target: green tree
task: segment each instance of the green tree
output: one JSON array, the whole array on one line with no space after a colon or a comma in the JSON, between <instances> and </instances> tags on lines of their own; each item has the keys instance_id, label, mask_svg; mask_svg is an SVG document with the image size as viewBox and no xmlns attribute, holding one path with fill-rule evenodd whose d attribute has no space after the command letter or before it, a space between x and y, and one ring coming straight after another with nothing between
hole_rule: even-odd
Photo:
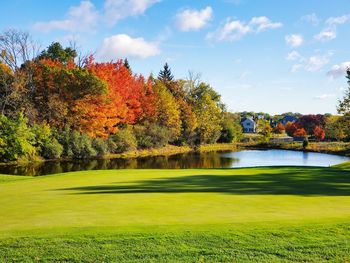
<instances>
[{"instance_id":1,"label":"green tree","mask_svg":"<svg viewBox=\"0 0 350 263\"><path fill-rule=\"evenodd\" d=\"M0 115L0 160L5 161L10 161L17 160L21 158L29 159L35 156L36 152L35 147L33 146L35 138L33 133L27 124L28 122L27 118L24 117L22 112L16 120L12 120L3 115Z\"/></svg>"},{"instance_id":2,"label":"green tree","mask_svg":"<svg viewBox=\"0 0 350 263\"><path fill-rule=\"evenodd\" d=\"M339 100L337 109L338 111L338 113L345 115L350 115L350 69L348 69L347 72L346 79L347 77L348 88L345 92L344 97L340 100Z\"/></svg>"},{"instance_id":3,"label":"green tree","mask_svg":"<svg viewBox=\"0 0 350 263\"><path fill-rule=\"evenodd\" d=\"M222 115L222 111L215 101L211 99L213 98L208 94L204 94L202 98L196 103L195 107L195 111L197 118L198 126L197 131L198 129L198 143L202 144L215 143L219 138L221 134L222 126L221 127L223 117Z\"/></svg>"},{"instance_id":4,"label":"green tree","mask_svg":"<svg viewBox=\"0 0 350 263\"><path fill-rule=\"evenodd\" d=\"M158 75L158 79L162 81L163 82L171 82L174 78L174 76L173 76L170 68L168 64L169 63L165 63L165 64L163 68L159 73Z\"/></svg>"},{"instance_id":5,"label":"green tree","mask_svg":"<svg viewBox=\"0 0 350 263\"><path fill-rule=\"evenodd\" d=\"M223 119L221 135L219 139L219 142L225 143L236 142L243 138L243 130L241 125L240 124L240 118L232 113L226 112L224 115L224 119Z\"/></svg>"},{"instance_id":6,"label":"green tree","mask_svg":"<svg viewBox=\"0 0 350 263\"><path fill-rule=\"evenodd\" d=\"M344 117L340 116L330 116L326 118L325 119L325 129L326 137L329 139L339 141L340 141L346 138L346 133L344 129L345 127Z\"/></svg>"},{"instance_id":7,"label":"green tree","mask_svg":"<svg viewBox=\"0 0 350 263\"><path fill-rule=\"evenodd\" d=\"M68 47L64 49L60 43L58 42L53 42L53 43L37 57L40 59L52 59L50 60L58 61L64 64L66 64L68 61L73 60L77 57L77 53L76 50L72 49L73 48Z\"/></svg>"},{"instance_id":8,"label":"green tree","mask_svg":"<svg viewBox=\"0 0 350 263\"><path fill-rule=\"evenodd\" d=\"M128 69L130 72L131 74L132 72L131 67L127 58L125 58L124 61L124 67Z\"/></svg>"},{"instance_id":9,"label":"green tree","mask_svg":"<svg viewBox=\"0 0 350 263\"><path fill-rule=\"evenodd\" d=\"M259 119L257 125L257 130L260 135L262 135L262 137L263 141L268 142L272 135L272 129L270 124L269 121L263 119Z\"/></svg>"}]
</instances>

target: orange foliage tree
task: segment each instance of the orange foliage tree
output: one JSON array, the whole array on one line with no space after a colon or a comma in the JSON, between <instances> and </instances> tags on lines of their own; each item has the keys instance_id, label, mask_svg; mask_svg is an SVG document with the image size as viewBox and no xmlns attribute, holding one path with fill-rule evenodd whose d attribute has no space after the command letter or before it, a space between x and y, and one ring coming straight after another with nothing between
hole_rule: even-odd
<instances>
[{"instance_id":1,"label":"orange foliage tree","mask_svg":"<svg viewBox=\"0 0 350 263\"><path fill-rule=\"evenodd\" d=\"M293 135L295 137L306 137L307 135L307 133L304 128L300 128L296 130Z\"/></svg>"},{"instance_id":2,"label":"orange foliage tree","mask_svg":"<svg viewBox=\"0 0 350 263\"><path fill-rule=\"evenodd\" d=\"M313 131L313 135L317 138L317 140L321 141L324 140L326 135L324 129L323 130L320 126L316 126Z\"/></svg>"}]
</instances>

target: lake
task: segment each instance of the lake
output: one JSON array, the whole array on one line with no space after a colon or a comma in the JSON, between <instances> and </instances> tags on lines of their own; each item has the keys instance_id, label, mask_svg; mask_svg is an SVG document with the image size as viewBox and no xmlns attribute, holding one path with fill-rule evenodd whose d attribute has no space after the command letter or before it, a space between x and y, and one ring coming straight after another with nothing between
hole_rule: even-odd
<instances>
[{"instance_id":1,"label":"lake","mask_svg":"<svg viewBox=\"0 0 350 263\"><path fill-rule=\"evenodd\" d=\"M104 159L66 161L50 161L42 163L37 163L21 166L16 165L6 166L0 166L0 174L26 175L35 176L51 174L74 171L89 170L114 169L175 169L198 168L232 168L245 167L268 166L319 166L326 167L344 162L350 160L350 158L342 156L326 154L285 150L244 150L240 151L211 152L205 153L190 153L167 156L148 157L124 159L112 159L108 160Z\"/></svg>"}]
</instances>

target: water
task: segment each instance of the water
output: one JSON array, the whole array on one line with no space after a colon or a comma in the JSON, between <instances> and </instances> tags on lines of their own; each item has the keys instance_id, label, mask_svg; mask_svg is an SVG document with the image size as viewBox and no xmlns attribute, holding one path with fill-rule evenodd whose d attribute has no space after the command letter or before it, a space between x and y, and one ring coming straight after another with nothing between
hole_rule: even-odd
<instances>
[{"instance_id":1,"label":"water","mask_svg":"<svg viewBox=\"0 0 350 263\"><path fill-rule=\"evenodd\" d=\"M326 167L344 162L350 160L350 158L341 156L317 153L307 153L295 151L281 150L244 150L240 151L197 153L180 154L167 157L162 156L154 157L123 159L114 159L106 160L102 159L94 160L72 161L53 161L42 163L38 163L21 166L0 166L0 174L27 175L35 176L74 171L89 170L114 169L174 169L197 168L225 168L244 167L267 166L319 166Z\"/></svg>"}]
</instances>

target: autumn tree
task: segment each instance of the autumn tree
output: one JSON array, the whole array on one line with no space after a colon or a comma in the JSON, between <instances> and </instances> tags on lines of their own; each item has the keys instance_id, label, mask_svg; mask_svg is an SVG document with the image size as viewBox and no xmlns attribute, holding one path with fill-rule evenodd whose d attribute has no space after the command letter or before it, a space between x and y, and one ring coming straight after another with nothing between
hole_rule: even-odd
<instances>
[{"instance_id":1,"label":"autumn tree","mask_svg":"<svg viewBox=\"0 0 350 263\"><path fill-rule=\"evenodd\" d=\"M316 126L313 131L313 134L318 141L322 141L324 140L326 135L324 129L321 128L323 127L317 126Z\"/></svg>"},{"instance_id":2,"label":"autumn tree","mask_svg":"<svg viewBox=\"0 0 350 263\"><path fill-rule=\"evenodd\" d=\"M295 132L298 130L298 127L296 123L292 122L288 122L285 127L285 130L288 136L293 137Z\"/></svg>"},{"instance_id":3,"label":"autumn tree","mask_svg":"<svg viewBox=\"0 0 350 263\"><path fill-rule=\"evenodd\" d=\"M266 142L271 138L272 129L270 124L269 121L263 119L259 119L257 125L257 130L260 135L262 135L263 140Z\"/></svg>"},{"instance_id":4,"label":"autumn tree","mask_svg":"<svg viewBox=\"0 0 350 263\"><path fill-rule=\"evenodd\" d=\"M293 137L307 137L307 133L304 128L299 128L293 133Z\"/></svg>"},{"instance_id":5,"label":"autumn tree","mask_svg":"<svg viewBox=\"0 0 350 263\"><path fill-rule=\"evenodd\" d=\"M285 131L285 126L281 123L280 123L273 129L274 131L274 133L279 134L283 134Z\"/></svg>"},{"instance_id":6,"label":"autumn tree","mask_svg":"<svg viewBox=\"0 0 350 263\"><path fill-rule=\"evenodd\" d=\"M345 131L346 125L342 116L330 116L326 118L325 123L325 129L326 137L329 139L333 140L340 141L346 138L346 133Z\"/></svg>"},{"instance_id":7,"label":"autumn tree","mask_svg":"<svg viewBox=\"0 0 350 263\"><path fill-rule=\"evenodd\" d=\"M172 133L174 141L180 134L181 130L181 126L180 111L179 106L176 102L175 98L173 96L167 89L162 82L156 80L154 88L158 95L157 106L158 116L157 120L159 124L168 128Z\"/></svg>"},{"instance_id":8,"label":"autumn tree","mask_svg":"<svg viewBox=\"0 0 350 263\"><path fill-rule=\"evenodd\" d=\"M0 61L6 65L14 71L14 72L22 66L25 62L33 60L37 55L39 50L39 46L31 37L27 32L25 32L13 29L10 29L5 31L0 34Z\"/></svg>"}]
</instances>

